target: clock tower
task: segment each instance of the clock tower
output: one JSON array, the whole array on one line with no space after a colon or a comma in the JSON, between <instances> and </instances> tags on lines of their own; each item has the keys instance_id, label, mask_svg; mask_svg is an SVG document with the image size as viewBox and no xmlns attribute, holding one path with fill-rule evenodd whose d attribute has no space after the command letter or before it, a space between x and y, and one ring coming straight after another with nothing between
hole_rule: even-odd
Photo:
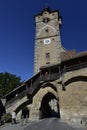
<instances>
[{"instance_id":1,"label":"clock tower","mask_svg":"<svg viewBox=\"0 0 87 130\"><path fill-rule=\"evenodd\" d=\"M60 32L60 28L62 23L62 19L60 15L59 16L59 12L58 10L52 11L47 7L48 8L44 8L41 13L36 15L35 17L36 31L35 36L35 40L34 57L34 73L35 75L38 71L39 73L39 68L43 66L47 66L51 65L58 64L61 62L60 55L60 53L65 51L65 50L61 43Z\"/></svg>"}]
</instances>

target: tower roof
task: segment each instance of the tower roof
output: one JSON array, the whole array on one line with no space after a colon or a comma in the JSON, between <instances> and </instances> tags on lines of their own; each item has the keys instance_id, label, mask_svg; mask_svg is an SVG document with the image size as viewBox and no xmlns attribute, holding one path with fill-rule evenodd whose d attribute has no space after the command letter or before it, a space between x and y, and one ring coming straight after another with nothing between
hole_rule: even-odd
<instances>
[{"instance_id":1,"label":"tower roof","mask_svg":"<svg viewBox=\"0 0 87 130\"><path fill-rule=\"evenodd\" d=\"M42 13L46 11L50 13L53 12L58 12L59 15L59 10L51 10L50 7L47 6L44 8L43 9L41 12L41 13L35 15L35 17L39 15L40 15L44 14Z\"/></svg>"}]
</instances>

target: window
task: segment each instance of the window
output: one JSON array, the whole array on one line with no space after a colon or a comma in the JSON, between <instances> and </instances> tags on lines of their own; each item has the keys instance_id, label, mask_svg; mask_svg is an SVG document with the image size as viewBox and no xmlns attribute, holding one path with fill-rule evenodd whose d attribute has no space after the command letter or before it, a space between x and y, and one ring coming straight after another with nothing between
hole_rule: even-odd
<instances>
[{"instance_id":1,"label":"window","mask_svg":"<svg viewBox=\"0 0 87 130\"><path fill-rule=\"evenodd\" d=\"M43 13L46 14L47 14L47 12Z\"/></svg>"},{"instance_id":2,"label":"window","mask_svg":"<svg viewBox=\"0 0 87 130\"><path fill-rule=\"evenodd\" d=\"M49 29L44 30L48 33L49 31Z\"/></svg>"},{"instance_id":3,"label":"window","mask_svg":"<svg viewBox=\"0 0 87 130\"><path fill-rule=\"evenodd\" d=\"M46 64L50 64L50 62L46 62Z\"/></svg>"},{"instance_id":4,"label":"window","mask_svg":"<svg viewBox=\"0 0 87 130\"><path fill-rule=\"evenodd\" d=\"M50 59L50 53L46 53L46 58L49 59Z\"/></svg>"},{"instance_id":5,"label":"window","mask_svg":"<svg viewBox=\"0 0 87 130\"><path fill-rule=\"evenodd\" d=\"M39 42L42 43L42 41Z\"/></svg>"},{"instance_id":6,"label":"window","mask_svg":"<svg viewBox=\"0 0 87 130\"><path fill-rule=\"evenodd\" d=\"M44 17L43 20L44 23L47 23L51 20L47 17Z\"/></svg>"}]
</instances>

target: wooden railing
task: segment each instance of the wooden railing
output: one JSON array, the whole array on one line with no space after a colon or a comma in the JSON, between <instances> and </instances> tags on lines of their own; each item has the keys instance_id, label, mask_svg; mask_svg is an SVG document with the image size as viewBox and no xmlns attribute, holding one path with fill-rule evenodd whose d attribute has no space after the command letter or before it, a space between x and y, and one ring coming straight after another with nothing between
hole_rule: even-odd
<instances>
[{"instance_id":1,"label":"wooden railing","mask_svg":"<svg viewBox=\"0 0 87 130\"><path fill-rule=\"evenodd\" d=\"M16 95L14 96L16 97L14 97L8 101L6 102L6 106L7 108L11 106L15 103L21 99L26 95L26 91L25 90L20 93Z\"/></svg>"},{"instance_id":2,"label":"wooden railing","mask_svg":"<svg viewBox=\"0 0 87 130\"><path fill-rule=\"evenodd\" d=\"M67 72L77 70L82 68L87 67L87 61L86 63L82 63L74 65L68 67L64 67L60 72L51 73L45 76L46 75L40 75L35 81L32 86L28 89L27 94L30 94L31 95L38 86L39 85L44 82L47 82L59 79L61 75L62 75Z\"/></svg>"}]
</instances>

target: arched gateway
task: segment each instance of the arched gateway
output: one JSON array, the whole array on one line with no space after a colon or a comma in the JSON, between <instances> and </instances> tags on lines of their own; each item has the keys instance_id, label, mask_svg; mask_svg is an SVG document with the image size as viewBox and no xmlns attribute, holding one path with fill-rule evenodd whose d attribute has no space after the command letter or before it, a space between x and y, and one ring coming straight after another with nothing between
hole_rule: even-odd
<instances>
[{"instance_id":1,"label":"arched gateway","mask_svg":"<svg viewBox=\"0 0 87 130\"><path fill-rule=\"evenodd\" d=\"M49 92L45 95L44 96L41 102L40 111L40 116L39 114L40 119L51 117L60 117L59 103L57 98L56 100L56 97L51 93Z\"/></svg>"},{"instance_id":2,"label":"arched gateway","mask_svg":"<svg viewBox=\"0 0 87 130\"><path fill-rule=\"evenodd\" d=\"M59 102L58 92L57 91L56 86L51 83L45 83L45 84L43 83L40 87L40 88L35 95L34 94L33 101L31 107L30 114L31 112L30 118L35 119L37 118L40 119L51 117L55 117L60 118L60 115ZM36 91L35 89L34 91Z\"/></svg>"}]
</instances>

